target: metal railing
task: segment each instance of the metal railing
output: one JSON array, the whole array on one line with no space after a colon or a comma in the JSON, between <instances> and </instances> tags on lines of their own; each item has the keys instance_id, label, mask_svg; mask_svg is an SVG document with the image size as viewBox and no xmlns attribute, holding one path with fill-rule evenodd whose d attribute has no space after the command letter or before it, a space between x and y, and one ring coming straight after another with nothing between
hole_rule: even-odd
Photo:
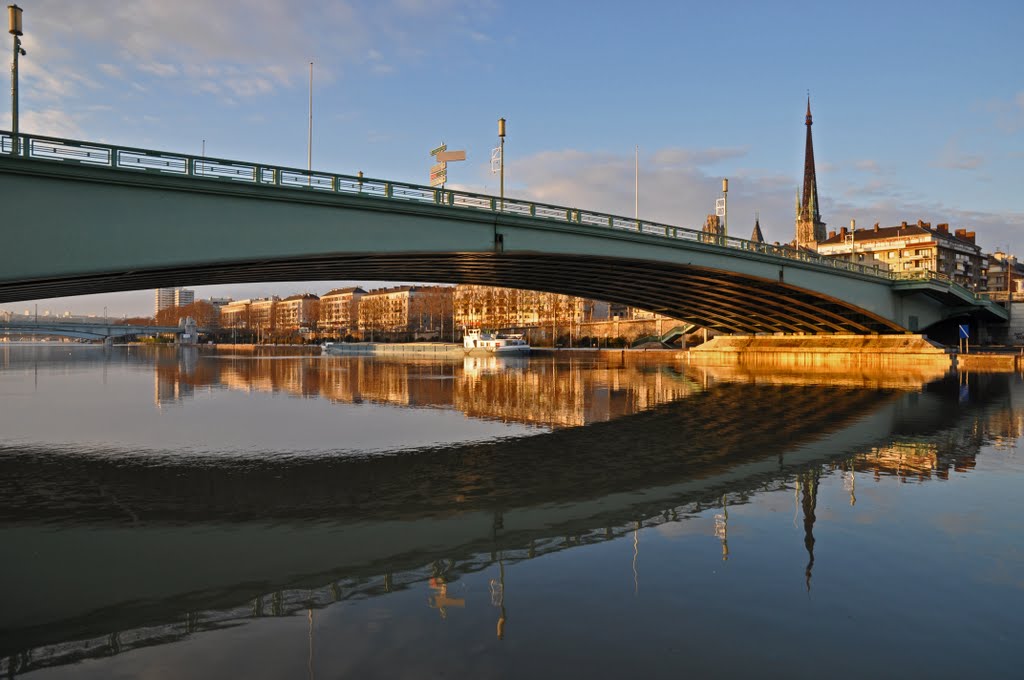
<instances>
[{"instance_id":1,"label":"metal railing","mask_svg":"<svg viewBox=\"0 0 1024 680\"><path fill-rule=\"evenodd\" d=\"M196 156L21 133L17 157L150 174L181 176L211 181L260 185L306 191L345 194L398 202L428 204L548 220L602 229L629 232L666 239L671 242L688 241L720 247L727 250L762 254L890 281L931 281L940 282L976 300L988 299L941 274L930 271L894 272L790 247L713 234L694 229L567 207L474 193L385 180L253 163L203 156ZM12 156L12 138L10 132L0 131L0 153Z\"/></svg>"}]
</instances>

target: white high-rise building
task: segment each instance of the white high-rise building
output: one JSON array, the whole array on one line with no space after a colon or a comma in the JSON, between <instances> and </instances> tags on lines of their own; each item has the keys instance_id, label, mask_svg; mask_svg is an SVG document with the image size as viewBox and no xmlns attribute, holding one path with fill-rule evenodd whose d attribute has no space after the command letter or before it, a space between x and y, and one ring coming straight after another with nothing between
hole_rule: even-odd
<instances>
[{"instance_id":1,"label":"white high-rise building","mask_svg":"<svg viewBox=\"0 0 1024 680\"><path fill-rule=\"evenodd\" d=\"M175 305L175 295L176 289L172 288L157 288L155 293L154 316L165 309L167 309Z\"/></svg>"},{"instance_id":2,"label":"white high-rise building","mask_svg":"<svg viewBox=\"0 0 1024 680\"><path fill-rule=\"evenodd\" d=\"M183 306L194 303L194 291L189 289L181 288L158 288L155 292L154 316L165 309Z\"/></svg>"},{"instance_id":3,"label":"white high-rise building","mask_svg":"<svg viewBox=\"0 0 1024 680\"><path fill-rule=\"evenodd\" d=\"M190 289L180 288L175 290L174 305L180 307L194 303L195 299L194 291Z\"/></svg>"}]
</instances>

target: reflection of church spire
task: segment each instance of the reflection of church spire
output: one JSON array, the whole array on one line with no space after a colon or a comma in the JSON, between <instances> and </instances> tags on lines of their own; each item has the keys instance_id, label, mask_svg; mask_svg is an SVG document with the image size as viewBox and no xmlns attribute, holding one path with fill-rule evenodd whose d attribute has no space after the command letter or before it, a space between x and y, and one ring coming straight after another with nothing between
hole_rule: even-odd
<instances>
[{"instance_id":1,"label":"reflection of church spire","mask_svg":"<svg viewBox=\"0 0 1024 680\"><path fill-rule=\"evenodd\" d=\"M722 501L722 505L723 513L715 515L715 535L721 540L722 546L722 560L727 561L729 556L728 541L728 518L727 497L723 494Z\"/></svg>"},{"instance_id":2,"label":"reflection of church spire","mask_svg":"<svg viewBox=\"0 0 1024 680\"><path fill-rule=\"evenodd\" d=\"M813 529L816 518L815 514L819 475L819 471L816 469L806 472L803 488L802 505L804 519L804 544L809 557L805 572L806 586L809 593L814 562L814 548L815 540L813 534Z\"/></svg>"},{"instance_id":3,"label":"reflection of church spire","mask_svg":"<svg viewBox=\"0 0 1024 680\"><path fill-rule=\"evenodd\" d=\"M638 595L638 568L637 564L638 560L638 532L640 527L640 523L636 522L633 534L634 542L633 540L634 553L632 566L634 577L634 595Z\"/></svg>"},{"instance_id":4,"label":"reflection of church spire","mask_svg":"<svg viewBox=\"0 0 1024 680\"><path fill-rule=\"evenodd\" d=\"M503 639L506 620L506 611L504 605L504 589L505 585L503 561L500 554L498 558L499 568L499 580L490 579L491 600L492 604L500 610L496 628L496 633L498 640Z\"/></svg>"},{"instance_id":5,"label":"reflection of church spire","mask_svg":"<svg viewBox=\"0 0 1024 680\"><path fill-rule=\"evenodd\" d=\"M852 458L849 465L849 470L844 475L844 487L849 493L850 498L849 501L851 507L855 506L856 502L856 475Z\"/></svg>"},{"instance_id":6,"label":"reflection of church spire","mask_svg":"<svg viewBox=\"0 0 1024 680\"><path fill-rule=\"evenodd\" d=\"M438 610L442 619L447 618L447 611L449 607L465 608L465 598L451 598L448 593L447 573L450 565L441 562L435 561L432 566L433 575L428 582L430 589L435 592L428 597L428 606Z\"/></svg>"}]
</instances>

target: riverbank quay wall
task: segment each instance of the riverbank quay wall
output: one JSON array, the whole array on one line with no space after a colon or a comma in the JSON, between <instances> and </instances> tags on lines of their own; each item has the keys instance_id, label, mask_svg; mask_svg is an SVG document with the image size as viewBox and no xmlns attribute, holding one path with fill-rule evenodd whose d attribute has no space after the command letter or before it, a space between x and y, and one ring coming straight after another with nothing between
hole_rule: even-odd
<instances>
[{"instance_id":1,"label":"riverbank quay wall","mask_svg":"<svg viewBox=\"0 0 1024 680\"><path fill-rule=\"evenodd\" d=\"M693 366L725 366L736 365L777 370L818 370L864 368L932 373L936 371L1017 372L1024 370L1024 355L1017 353L1003 353L988 351L961 353L933 342L924 336L907 334L899 336L870 335L794 336L763 336L729 335L718 336L685 353L686 361Z\"/></svg>"}]
</instances>

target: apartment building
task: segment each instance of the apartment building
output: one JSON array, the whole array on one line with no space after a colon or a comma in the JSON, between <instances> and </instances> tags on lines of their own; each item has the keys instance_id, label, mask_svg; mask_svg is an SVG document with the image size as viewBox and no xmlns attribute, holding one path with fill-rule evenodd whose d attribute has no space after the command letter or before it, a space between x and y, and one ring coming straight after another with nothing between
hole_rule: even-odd
<instances>
[{"instance_id":1,"label":"apartment building","mask_svg":"<svg viewBox=\"0 0 1024 680\"><path fill-rule=\"evenodd\" d=\"M824 256L835 257L907 275L929 271L940 273L973 290L984 291L988 286L988 259L976 242L976 233L962 228L950 233L949 225L944 223L932 227L930 223L919 221L915 224L904 222L897 226L881 227L877 223L870 229L843 228L829 233L828 238L817 244L817 252Z\"/></svg>"},{"instance_id":2,"label":"apartment building","mask_svg":"<svg viewBox=\"0 0 1024 680\"><path fill-rule=\"evenodd\" d=\"M319 323L319 329L324 332L342 335L358 331L358 309L360 299L368 293L358 286L331 290L320 298Z\"/></svg>"}]
</instances>

